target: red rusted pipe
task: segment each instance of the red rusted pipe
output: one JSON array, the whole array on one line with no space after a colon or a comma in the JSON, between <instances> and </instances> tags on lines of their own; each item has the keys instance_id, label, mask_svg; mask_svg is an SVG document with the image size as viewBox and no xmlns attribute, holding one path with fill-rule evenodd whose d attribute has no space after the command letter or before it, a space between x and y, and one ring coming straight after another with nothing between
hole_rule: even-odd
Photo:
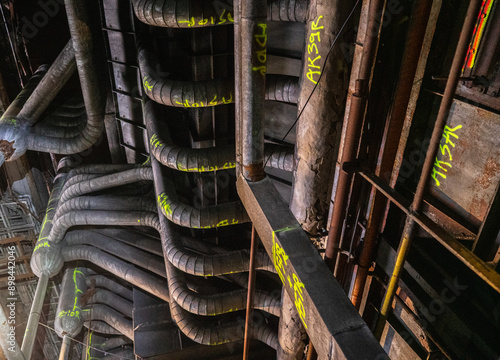
<instances>
[{"instance_id":1,"label":"red rusted pipe","mask_svg":"<svg viewBox=\"0 0 500 360\"><path fill-rule=\"evenodd\" d=\"M361 129L364 117L368 92L370 77L375 59L378 42L378 34L380 26L380 19L382 15L385 1L383 0L372 0L370 4L367 27L363 47L363 52L355 91L351 98L351 104L349 114L346 122L347 126L343 149L340 160L340 165L339 174L327 244L325 255L325 261L331 270L334 271L337 255L339 250L343 226L352 178L352 174L343 170L343 165L356 159Z\"/></svg>"},{"instance_id":2,"label":"red rusted pipe","mask_svg":"<svg viewBox=\"0 0 500 360\"><path fill-rule=\"evenodd\" d=\"M388 183L390 182L392 170L396 156L408 105L421 52L433 0L419 0L415 5L412 20L408 32L407 44L403 57L399 79L395 93L394 104L391 117L386 126L386 140L380 156L376 175ZM362 252L360 258L352 293L351 300L355 307L359 309L362 299L367 276L374 254L377 238L387 205L388 200L383 194L373 189L375 193L370 212Z\"/></svg>"}]
</instances>

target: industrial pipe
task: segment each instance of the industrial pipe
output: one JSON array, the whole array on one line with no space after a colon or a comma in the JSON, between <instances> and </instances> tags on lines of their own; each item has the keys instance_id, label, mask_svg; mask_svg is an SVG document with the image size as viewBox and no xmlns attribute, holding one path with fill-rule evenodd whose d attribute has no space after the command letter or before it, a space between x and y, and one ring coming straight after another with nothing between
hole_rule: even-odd
<instances>
[{"instance_id":1,"label":"industrial pipe","mask_svg":"<svg viewBox=\"0 0 500 360\"><path fill-rule=\"evenodd\" d=\"M94 286L99 288L103 288L108 290L114 293L127 300L132 301L133 299L133 292L129 289L104 275L99 274L97 275L91 275L87 280L87 286L90 287Z\"/></svg>"},{"instance_id":2,"label":"industrial pipe","mask_svg":"<svg viewBox=\"0 0 500 360\"><path fill-rule=\"evenodd\" d=\"M468 9L460 35L443 96L436 120L419 181L411 207L412 212L416 212L420 211L427 185L433 166L435 157L450 110L462 70L463 63L467 52L476 21L482 2L481 0L471 0ZM406 258L408 254L415 231L415 222L412 217L407 217L405 225L398 249L395 264L391 278L387 287L375 329L374 334L377 339L380 339L392 306L393 299L396 291Z\"/></svg>"},{"instance_id":3,"label":"industrial pipe","mask_svg":"<svg viewBox=\"0 0 500 360\"><path fill-rule=\"evenodd\" d=\"M95 293L87 300L87 304L92 304L86 308L89 309L93 309L95 304L97 303L110 305L114 309L129 318L133 318L133 306L132 302L123 298L112 292L105 289L96 289Z\"/></svg>"},{"instance_id":4,"label":"industrial pipe","mask_svg":"<svg viewBox=\"0 0 500 360\"><path fill-rule=\"evenodd\" d=\"M326 230L331 197L335 160L337 156L340 140L342 117L345 109L345 101L348 88L348 70L350 66L340 43L344 43L341 32L342 25L348 17L354 1L336 0L326 1L310 0L308 10L309 17L306 24L304 58L302 68L298 106L299 119L296 131L296 153L292 195L290 209L304 230L312 235L320 234ZM334 40L338 43L330 49Z\"/></svg>"},{"instance_id":5,"label":"industrial pipe","mask_svg":"<svg viewBox=\"0 0 500 360\"><path fill-rule=\"evenodd\" d=\"M80 245L78 246L64 247L62 250L62 256L65 262L70 261L83 260L88 261L122 279L167 302L170 300L168 291L168 287L165 280L149 274L144 271L138 269L133 265L120 260L115 257L100 250L89 246Z\"/></svg>"},{"instance_id":6,"label":"industrial pipe","mask_svg":"<svg viewBox=\"0 0 500 360\"><path fill-rule=\"evenodd\" d=\"M362 55L356 82L356 87L355 91L352 95L350 108L345 120L345 138L343 148L339 157L339 171L335 194L330 227L328 237L325 254L325 261L332 272L334 270L340 245L348 199L352 181L353 174L344 169L344 165L354 162L357 156L360 135L365 113L367 100L369 92L369 84L378 45L378 36L381 23L380 19L383 13L385 2L384 0L371 0L370 5Z\"/></svg>"},{"instance_id":7,"label":"industrial pipe","mask_svg":"<svg viewBox=\"0 0 500 360\"><path fill-rule=\"evenodd\" d=\"M426 31L433 0L418 0L415 5L408 30L408 35L401 65L401 69L393 103L393 107L390 119L386 125L386 138L377 168L376 175L386 182L390 182L395 159L410 97ZM383 194L374 189L375 193L372 201L362 248L351 297L353 304L358 310L361 304L364 290L369 269L374 256L377 238L388 200Z\"/></svg>"},{"instance_id":8,"label":"industrial pipe","mask_svg":"<svg viewBox=\"0 0 500 360\"><path fill-rule=\"evenodd\" d=\"M241 80L239 92L239 96L236 100L240 107L239 115L242 119L236 119L241 125L237 140L241 143L241 172L248 181L260 181L266 176L263 168L264 160L264 99L267 68L267 4L265 0L244 1L240 1L239 6L240 13L235 14L235 18L239 31L235 36L239 38L240 51L235 54L240 72Z\"/></svg>"},{"instance_id":9,"label":"industrial pipe","mask_svg":"<svg viewBox=\"0 0 500 360\"><path fill-rule=\"evenodd\" d=\"M161 242L155 239L150 238L143 234L137 233L132 232L128 230L125 231L121 229L101 229L96 232L108 237L143 250L158 256L163 256L163 252Z\"/></svg>"},{"instance_id":10,"label":"industrial pipe","mask_svg":"<svg viewBox=\"0 0 500 360\"><path fill-rule=\"evenodd\" d=\"M229 0L222 3L213 3L200 0L190 0L186 1L178 0L163 0L159 2L154 0L132 0L135 14L140 21L151 26L155 26L181 28L191 28L224 25L228 25L234 23L233 1ZM284 21L305 22L307 17L307 0L269 0L267 3L267 16L268 20L277 21Z\"/></svg>"},{"instance_id":11,"label":"industrial pipe","mask_svg":"<svg viewBox=\"0 0 500 360\"><path fill-rule=\"evenodd\" d=\"M17 116L31 126L36 122L47 108L74 73L76 69L75 54L73 46L73 41L70 39L59 55L55 60L19 113Z\"/></svg>"},{"instance_id":12,"label":"industrial pipe","mask_svg":"<svg viewBox=\"0 0 500 360\"><path fill-rule=\"evenodd\" d=\"M123 335L120 331L112 327L105 322L103 321L97 320L93 320L91 321L85 321L84 323L84 327L93 332L95 332L108 335Z\"/></svg>"},{"instance_id":13,"label":"industrial pipe","mask_svg":"<svg viewBox=\"0 0 500 360\"><path fill-rule=\"evenodd\" d=\"M127 337L132 340L134 339L134 333L132 323L132 321L125 318L118 312L112 308L106 305L102 304L93 304L91 310L83 313L84 315L84 320L94 322L95 320L104 322L119 332Z\"/></svg>"},{"instance_id":14,"label":"industrial pipe","mask_svg":"<svg viewBox=\"0 0 500 360\"><path fill-rule=\"evenodd\" d=\"M70 341L69 337L66 335L64 335L63 338L60 351L59 360L67 360L68 358L68 356Z\"/></svg>"}]
</instances>

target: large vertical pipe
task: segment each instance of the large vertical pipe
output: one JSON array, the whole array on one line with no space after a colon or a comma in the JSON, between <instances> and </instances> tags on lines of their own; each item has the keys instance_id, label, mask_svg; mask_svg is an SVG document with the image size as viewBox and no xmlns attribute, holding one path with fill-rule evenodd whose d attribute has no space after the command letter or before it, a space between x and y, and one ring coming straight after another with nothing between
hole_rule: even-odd
<instances>
[{"instance_id":1,"label":"large vertical pipe","mask_svg":"<svg viewBox=\"0 0 500 360\"><path fill-rule=\"evenodd\" d=\"M241 170L248 181L259 181L265 177L263 166L264 160L264 133L263 129L265 90L265 81L267 66L267 22L267 0L240 1L238 7L241 13L237 20L237 27L240 33L234 36L240 36L239 41L241 52L237 53L236 60L239 64L241 75L241 84L238 101L239 113L241 120L240 137L242 156L242 165Z\"/></svg>"},{"instance_id":2,"label":"large vertical pipe","mask_svg":"<svg viewBox=\"0 0 500 360\"><path fill-rule=\"evenodd\" d=\"M432 170L436 153L439 145L446 121L448 117L461 73L463 64L474 29L478 13L482 4L482 0L471 0L469 5L451 67L446 86L439 110L420 178L412 205L412 211L417 212L420 210L428 181ZM415 223L411 217L407 217L397 254L395 265L383 301L375 329L375 335L378 340L381 337L390 309L392 309L392 304L402 270L414 235Z\"/></svg>"},{"instance_id":3,"label":"large vertical pipe","mask_svg":"<svg viewBox=\"0 0 500 360\"><path fill-rule=\"evenodd\" d=\"M383 0L372 0L370 3L367 27L363 44L363 50L355 91L352 95L350 110L346 122L346 132L343 149L339 160L340 166L332 214L325 255L325 261L333 272L335 266L337 255L339 250L344 221L352 179L352 173L346 172L343 168L344 164L354 161L356 159L361 129L364 118L371 74L375 59L378 42L378 35L381 23L380 19L382 15L385 1Z\"/></svg>"},{"instance_id":4,"label":"large vertical pipe","mask_svg":"<svg viewBox=\"0 0 500 360\"><path fill-rule=\"evenodd\" d=\"M49 278L49 274L44 272L39 278L32 305L27 324L26 329L25 335L22 344L21 349L26 359L31 359L32 354L37 332L40 316L42 309L48 284Z\"/></svg>"},{"instance_id":5,"label":"large vertical pipe","mask_svg":"<svg viewBox=\"0 0 500 360\"><path fill-rule=\"evenodd\" d=\"M337 156L343 115L348 85L348 60L342 50L341 37L333 48L327 62L325 60L333 41L337 36L352 7L353 1L337 0L324 1L311 0L308 9L308 19L306 25L305 53L300 84L300 93L298 103L298 113L302 113L296 132L296 162L290 208L294 215L305 231L313 235L320 233L326 229L334 171L335 160ZM323 74L320 82L318 83L321 73Z\"/></svg>"},{"instance_id":6,"label":"large vertical pipe","mask_svg":"<svg viewBox=\"0 0 500 360\"><path fill-rule=\"evenodd\" d=\"M410 97L413 87L414 80L421 53L433 0L418 0L415 5L406 43L406 47L401 65L401 71L395 94L391 118L386 127L386 137L376 174L389 184L396 155ZM352 302L357 309L360 307L370 265L373 258L380 226L388 200L383 194L373 189L375 193L370 210L364 241L363 249L361 254L351 297Z\"/></svg>"}]
</instances>

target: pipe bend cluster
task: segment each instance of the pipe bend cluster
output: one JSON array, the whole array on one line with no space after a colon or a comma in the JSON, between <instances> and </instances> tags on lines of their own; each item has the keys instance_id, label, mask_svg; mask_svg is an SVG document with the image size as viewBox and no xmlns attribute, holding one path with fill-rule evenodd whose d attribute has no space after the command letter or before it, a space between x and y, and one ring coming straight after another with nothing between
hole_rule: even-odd
<instances>
[{"instance_id":1,"label":"pipe bend cluster","mask_svg":"<svg viewBox=\"0 0 500 360\"><path fill-rule=\"evenodd\" d=\"M299 77L277 74L266 74L266 89L265 98L266 100L284 102L286 103L297 104L300 91Z\"/></svg>"},{"instance_id":2,"label":"pipe bend cluster","mask_svg":"<svg viewBox=\"0 0 500 360\"><path fill-rule=\"evenodd\" d=\"M136 17L142 22L151 26L178 28L193 28L234 24L233 1L229 0L222 2L212 2L200 0L134 0L132 1ZM308 0L268 0L268 7L267 16L268 20L280 21L306 22L307 18Z\"/></svg>"}]
</instances>

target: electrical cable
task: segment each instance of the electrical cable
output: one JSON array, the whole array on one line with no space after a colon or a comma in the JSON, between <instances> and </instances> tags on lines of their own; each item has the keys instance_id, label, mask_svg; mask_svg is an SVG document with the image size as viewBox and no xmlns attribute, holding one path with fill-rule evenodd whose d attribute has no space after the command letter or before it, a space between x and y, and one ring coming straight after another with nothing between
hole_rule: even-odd
<instances>
[{"instance_id":1,"label":"electrical cable","mask_svg":"<svg viewBox=\"0 0 500 360\"><path fill-rule=\"evenodd\" d=\"M355 11L360 1L361 0L357 0L352 9L350 13L344 22L338 33L333 41L325 58L323 65L323 71L321 71L320 75L308 98L305 103L299 114L294 122L280 141L276 147L271 153L265 162L263 167L265 167L272 156L276 150L277 150L282 146L284 141L288 135L291 131L296 125L301 116L304 111L322 78L324 73L325 64L326 64L334 46L342 33L345 27L351 18Z\"/></svg>"}]
</instances>

